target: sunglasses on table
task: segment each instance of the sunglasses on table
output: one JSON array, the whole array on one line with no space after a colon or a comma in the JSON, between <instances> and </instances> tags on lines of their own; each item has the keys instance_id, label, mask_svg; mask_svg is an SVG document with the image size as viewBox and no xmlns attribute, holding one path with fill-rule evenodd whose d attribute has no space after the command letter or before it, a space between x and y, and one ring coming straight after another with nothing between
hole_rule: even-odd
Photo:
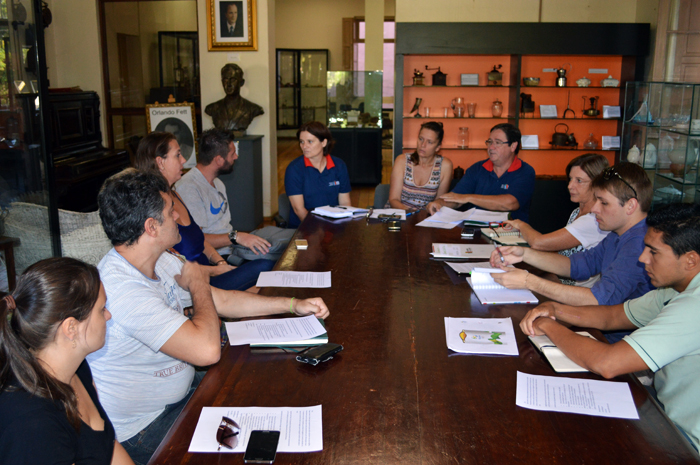
<instances>
[{"instance_id":1,"label":"sunglasses on table","mask_svg":"<svg viewBox=\"0 0 700 465\"><path fill-rule=\"evenodd\" d=\"M634 198L637 199L638 197L637 191L620 175L615 166L610 166L604 170L602 176L603 176L603 180L607 181L614 177L618 178L620 180L628 187L632 190L634 194Z\"/></svg>"},{"instance_id":2,"label":"sunglasses on table","mask_svg":"<svg viewBox=\"0 0 700 465\"><path fill-rule=\"evenodd\" d=\"M216 438L219 445L218 451L223 446L228 449L233 449L238 445L238 441L240 430L240 428L238 424L230 418L223 416L216 433Z\"/></svg>"}]
</instances>

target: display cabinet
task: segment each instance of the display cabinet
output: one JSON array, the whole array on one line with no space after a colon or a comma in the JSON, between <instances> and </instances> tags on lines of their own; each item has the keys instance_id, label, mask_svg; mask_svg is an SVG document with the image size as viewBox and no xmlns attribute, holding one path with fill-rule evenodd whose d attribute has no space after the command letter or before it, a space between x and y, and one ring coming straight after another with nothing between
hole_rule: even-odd
<instances>
[{"instance_id":1,"label":"display cabinet","mask_svg":"<svg viewBox=\"0 0 700 465\"><path fill-rule=\"evenodd\" d=\"M315 50L277 49L277 129L296 129L303 123L313 121L326 122L326 75L328 67L328 50Z\"/></svg>"},{"instance_id":2,"label":"display cabinet","mask_svg":"<svg viewBox=\"0 0 700 465\"><path fill-rule=\"evenodd\" d=\"M700 149L700 84L652 82L627 82L625 92L624 119L620 160L637 163L644 167L653 182L654 194L652 207L673 202L692 202L700 201L698 194L700 187L698 179L698 157Z\"/></svg>"},{"instance_id":3,"label":"display cabinet","mask_svg":"<svg viewBox=\"0 0 700 465\"><path fill-rule=\"evenodd\" d=\"M327 76L327 95L328 127L337 128L382 128L382 107L383 73L379 71L328 71Z\"/></svg>"},{"instance_id":4,"label":"display cabinet","mask_svg":"<svg viewBox=\"0 0 700 465\"><path fill-rule=\"evenodd\" d=\"M603 136L617 137L621 134L624 93L620 84L643 76L644 58L648 52L648 24L476 23L397 23L396 70L397 75L394 156L414 150L421 123L432 120L443 122L445 134L441 151L457 166L467 167L487 157L485 142L493 125L507 122L517 126L523 135L530 136L530 149L523 148L520 157L534 167L538 175L564 175L566 166L571 159L586 152L602 153L612 164L618 156L619 148L610 147L603 151ZM431 76L414 80L415 71L430 73L425 67L446 73L446 85L433 85ZM502 74L501 85L490 85L489 74L494 68ZM554 145L556 132L565 133L568 143ZM592 135L597 143L596 150L583 144ZM565 86L557 86L557 79L565 74ZM453 101L455 106L464 105L465 111L461 114L452 107ZM547 105L554 113L541 112L541 105ZM613 108L613 112L603 113L603 106ZM465 144L459 136L469 133ZM526 86L524 78L539 78L531 81ZM613 82L602 82L610 76L614 78Z\"/></svg>"}]
</instances>

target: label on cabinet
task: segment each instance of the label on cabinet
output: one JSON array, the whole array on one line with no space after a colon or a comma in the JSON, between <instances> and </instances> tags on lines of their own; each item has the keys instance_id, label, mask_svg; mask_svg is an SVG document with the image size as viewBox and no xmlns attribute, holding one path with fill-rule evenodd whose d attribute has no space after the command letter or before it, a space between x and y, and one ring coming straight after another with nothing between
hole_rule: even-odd
<instances>
[{"instance_id":1,"label":"label on cabinet","mask_svg":"<svg viewBox=\"0 0 700 465\"><path fill-rule=\"evenodd\" d=\"M538 135L522 135L521 138L522 150L528 149L539 149L539 146Z\"/></svg>"},{"instance_id":2,"label":"label on cabinet","mask_svg":"<svg viewBox=\"0 0 700 465\"><path fill-rule=\"evenodd\" d=\"M608 69L603 69L591 68L588 70L589 74L608 74Z\"/></svg>"},{"instance_id":3,"label":"label on cabinet","mask_svg":"<svg viewBox=\"0 0 700 465\"><path fill-rule=\"evenodd\" d=\"M603 118L617 118L621 117L621 111L620 106L613 106L603 105Z\"/></svg>"},{"instance_id":4,"label":"label on cabinet","mask_svg":"<svg viewBox=\"0 0 700 465\"><path fill-rule=\"evenodd\" d=\"M608 150L620 148L620 137L618 136L602 136L602 149L604 150Z\"/></svg>"},{"instance_id":5,"label":"label on cabinet","mask_svg":"<svg viewBox=\"0 0 700 465\"><path fill-rule=\"evenodd\" d=\"M540 105L540 114L541 118L557 118L558 116L557 109L556 105Z\"/></svg>"}]
</instances>

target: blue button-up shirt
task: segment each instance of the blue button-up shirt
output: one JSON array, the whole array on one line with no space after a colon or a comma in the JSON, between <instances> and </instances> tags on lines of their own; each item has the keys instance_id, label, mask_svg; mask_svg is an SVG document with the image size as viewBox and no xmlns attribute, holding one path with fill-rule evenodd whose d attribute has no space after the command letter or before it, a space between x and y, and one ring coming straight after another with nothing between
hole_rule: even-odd
<instances>
[{"instance_id":1,"label":"blue button-up shirt","mask_svg":"<svg viewBox=\"0 0 700 465\"><path fill-rule=\"evenodd\" d=\"M646 220L642 220L620 236L612 232L595 247L570 256L571 278L578 281L586 280L600 272L601 276L599 281L595 283L591 289L599 305L615 305L623 303L627 300L639 297L654 289L646 272L639 258L644 249L644 239L647 229Z\"/></svg>"}]
</instances>

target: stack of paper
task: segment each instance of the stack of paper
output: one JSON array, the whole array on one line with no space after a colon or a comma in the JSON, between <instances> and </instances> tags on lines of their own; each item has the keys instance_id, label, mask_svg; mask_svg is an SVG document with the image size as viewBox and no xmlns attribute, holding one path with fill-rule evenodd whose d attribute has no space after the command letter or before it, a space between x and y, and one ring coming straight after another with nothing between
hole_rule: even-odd
<instances>
[{"instance_id":1,"label":"stack of paper","mask_svg":"<svg viewBox=\"0 0 700 465\"><path fill-rule=\"evenodd\" d=\"M495 222L500 223L508 219L508 212L495 212L474 208L470 209L465 212L461 212L447 207L442 207L439 211L425 220L417 224L417 226L450 229L459 224L478 226L488 226L489 223Z\"/></svg>"},{"instance_id":2,"label":"stack of paper","mask_svg":"<svg viewBox=\"0 0 700 465\"><path fill-rule=\"evenodd\" d=\"M322 216L333 218L345 218L352 217L355 215L367 213L368 209L361 208L357 207L347 206L322 206L314 209L311 213Z\"/></svg>"},{"instance_id":3,"label":"stack of paper","mask_svg":"<svg viewBox=\"0 0 700 465\"><path fill-rule=\"evenodd\" d=\"M445 317L445 323L447 347L456 352L474 354L488 354L519 355L511 318L491 318L487 319L471 318L455 318Z\"/></svg>"},{"instance_id":4,"label":"stack of paper","mask_svg":"<svg viewBox=\"0 0 700 465\"><path fill-rule=\"evenodd\" d=\"M266 344L280 346L287 345L291 342L311 339L326 334L325 328L313 314L305 317L240 321L236 322L226 322L225 325L231 346L249 344Z\"/></svg>"},{"instance_id":5,"label":"stack of paper","mask_svg":"<svg viewBox=\"0 0 700 465\"><path fill-rule=\"evenodd\" d=\"M494 249L492 245L484 244L460 244L438 243L432 243L432 258L452 260L489 259Z\"/></svg>"},{"instance_id":6,"label":"stack of paper","mask_svg":"<svg viewBox=\"0 0 700 465\"><path fill-rule=\"evenodd\" d=\"M464 225L469 226L469 225L476 226L487 226L491 223L502 223L508 219L508 212L499 212L483 210L477 208L473 208L465 212L468 216L464 220Z\"/></svg>"},{"instance_id":7,"label":"stack of paper","mask_svg":"<svg viewBox=\"0 0 700 465\"><path fill-rule=\"evenodd\" d=\"M315 346L328 343L328 333L324 331L324 333L314 337L306 338L283 342L259 342L250 344L251 348L287 347L306 347ZM320 324L325 328L325 322L321 319L317 319Z\"/></svg>"},{"instance_id":8,"label":"stack of paper","mask_svg":"<svg viewBox=\"0 0 700 465\"><path fill-rule=\"evenodd\" d=\"M506 271L495 268L474 268L471 273L471 277L466 279L474 291L477 297L482 304L525 304L538 303L538 299L528 289L509 289L495 282L490 273L502 273Z\"/></svg>"},{"instance_id":9,"label":"stack of paper","mask_svg":"<svg viewBox=\"0 0 700 465\"><path fill-rule=\"evenodd\" d=\"M545 334L541 336L528 336L533 345L545 356L554 370L559 373L578 372L586 372L589 371L575 363L562 352ZM575 333L577 334L595 339L592 335L584 331Z\"/></svg>"}]
</instances>

